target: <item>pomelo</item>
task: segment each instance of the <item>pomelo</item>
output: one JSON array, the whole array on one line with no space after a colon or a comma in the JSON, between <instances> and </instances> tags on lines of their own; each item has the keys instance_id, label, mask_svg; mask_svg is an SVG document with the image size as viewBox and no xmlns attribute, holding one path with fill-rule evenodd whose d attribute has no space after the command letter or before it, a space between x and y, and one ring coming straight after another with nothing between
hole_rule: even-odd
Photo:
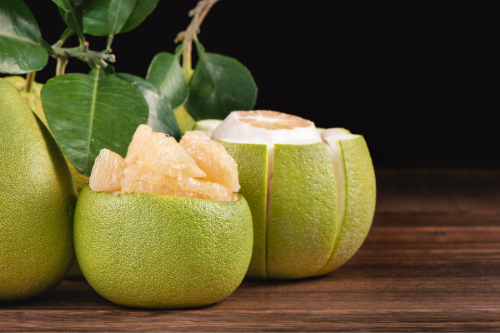
<instances>
[{"instance_id":1,"label":"pomelo","mask_svg":"<svg viewBox=\"0 0 500 333\"><path fill-rule=\"evenodd\" d=\"M8 76L3 78L14 84L14 85L21 95L28 103L30 107L33 111L49 130L50 131L42 105L42 102L40 96L43 84L33 81L30 91L26 91L26 78L19 76ZM86 176L79 173L76 169L69 161L66 156L64 156L68 165L77 193L79 193L84 186L89 183L89 177ZM79 268L76 260L66 276L72 278L83 276Z\"/></svg>"},{"instance_id":2,"label":"pomelo","mask_svg":"<svg viewBox=\"0 0 500 333\"><path fill-rule=\"evenodd\" d=\"M200 306L217 302L232 293L241 282L247 270L251 257L253 242L252 216L246 200L233 192L239 189L237 165L221 144L206 138L198 133L187 133L180 142L161 133L155 133L146 125L140 125L133 138L125 158L104 148L96 159L91 175L89 185L80 194L75 214L75 244L78 260L84 275L93 288L104 297L117 304L136 307L159 308L175 308Z\"/></svg>"},{"instance_id":3,"label":"pomelo","mask_svg":"<svg viewBox=\"0 0 500 333\"><path fill-rule=\"evenodd\" d=\"M104 192L96 192L86 187L80 194L75 212L75 247L81 269L88 282L100 295L119 305L149 308L178 308L202 306L214 303L228 296L238 287L246 273L251 257L253 237L251 213L243 196L235 201L218 201L144 193L116 195Z\"/></svg>"},{"instance_id":4,"label":"pomelo","mask_svg":"<svg viewBox=\"0 0 500 333\"><path fill-rule=\"evenodd\" d=\"M362 136L350 134L348 130L340 128L318 131L312 122L295 116L272 111L238 111L232 113L214 130L213 139L222 143L237 163L241 188L240 192L248 201L252 211L254 228L254 249L247 277L256 278L301 278L328 273L348 261L361 246L370 228L375 208L375 178L369 151Z\"/></svg>"},{"instance_id":5,"label":"pomelo","mask_svg":"<svg viewBox=\"0 0 500 333\"><path fill-rule=\"evenodd\" d=\"M2 127L0 134L0 204L2 208L0 214L0 302L15 301L38 296L52 289L64 278L75 258L73 245L72 224L73 212L77 196L69 169L63 155L49 131L45 126L34 114L26 102L13 85L6 80L0 78L0 123Z\"/></svg>"}]
</instances>

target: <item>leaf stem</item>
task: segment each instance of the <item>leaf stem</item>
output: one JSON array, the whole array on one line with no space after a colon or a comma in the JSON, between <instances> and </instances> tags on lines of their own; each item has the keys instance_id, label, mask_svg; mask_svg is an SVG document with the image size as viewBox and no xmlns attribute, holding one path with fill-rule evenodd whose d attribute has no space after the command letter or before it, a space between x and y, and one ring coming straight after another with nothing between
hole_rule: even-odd
<instances>
[{"instance_id":1,"label":"leaf stem","mask_svg":"<svg viewBox=\"0 0 500 333\"><path fill-rule=\"evenodd\" d=\"M29 93L31 89L32 84L34 81L36 74L36 72L31 72L27 74L25 84L25 91Z\"/></svg>"},{"instance_id":2,"label":"leaf stem","mask_svg":"<svg viewBox=\"0 0 500 333\"><path fill-rule=\"evenodd\" d=\"M72 29L68 28L65 29L65 30L58 41L54 44L51 46L54 48L61 48L65 41L74 34L74 31Z\"/></svg>"},{"instance_id":3,"label":"leaf stem","mask_svg":"<svg viewBox=\"0 0 500 333\"><path fill-rule=\"evenodd\" d=\"M108 36L106 49L102 52L108 54L112 52L111 46L113 42L114 38L114 37L115 36L112 35Z\"/></svg>"},{"instance_id":4,"label":"leaf stem","mask_svg":"<svg viewBox=\"0 0 500 333\"><path fill-rule=\"evenodd\" d=\"M183 71L186 73L192 73L192 43L194 38L196 38L196 34L199 33L199 29L201 24L211 8L218 0L200 0L194 9L190 10L189 17L193 17L189 25L186 30L180 32L176 37L175 42L183 42L182 65Z\"/></svg>"}]
</instances>

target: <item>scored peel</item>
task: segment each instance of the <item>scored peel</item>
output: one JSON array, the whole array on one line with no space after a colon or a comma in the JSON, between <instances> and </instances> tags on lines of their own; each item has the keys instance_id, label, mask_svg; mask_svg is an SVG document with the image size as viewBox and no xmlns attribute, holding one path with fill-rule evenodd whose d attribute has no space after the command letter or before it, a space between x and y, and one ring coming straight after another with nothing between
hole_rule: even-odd
<instances>
[{"instance_id":1,"label":"scored peel","mask_svg":"<svg viewBox=\"0 0 500 333\"><path fill-rule=\"evenodd\" d=\"M361 245L369 230L373 216L375 201L375 180L370 156L363 137L351 134L348 130L341 128L327 129L320 132L315 128L313 123L302 118L271 111L258 111L244 112L232 112L214 131L213 139L221 142L238 163L241 188L240 192L247 200L251 208L254 222L254 250L247 277L266 278L297 278L325 274L343 264L352 257ZM262 172L268 174L264 187L261 177ZM261 154L263 145L267 151L267 156Z\"/></svg>"}]
</instances>

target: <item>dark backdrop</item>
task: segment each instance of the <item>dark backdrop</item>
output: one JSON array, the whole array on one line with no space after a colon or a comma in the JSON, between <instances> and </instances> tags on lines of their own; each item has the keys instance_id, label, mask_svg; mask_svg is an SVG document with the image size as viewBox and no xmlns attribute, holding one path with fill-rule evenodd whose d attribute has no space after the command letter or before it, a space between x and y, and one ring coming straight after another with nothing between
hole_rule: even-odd
<instances>
[{"instance_id":1,"label":"dark backdrop","mask_svg":"<svg viewBox=\"0 0 500 333\"><path fill-rule=\"evenodd\" d=\"M498 90L498 21L496 11L484 3L459 6L455 3L380 3L341 5L336 2L314 0L293 2L255 0L251 1L221 0L212 9L202 26L199 38L208 51L235 57L249 68L259 88L256 109L272 109L302 116L315 122L318 127L345 127L366 137L376 167L415 167L500 168L497 114L500 110ZM145 77L150 61L157 52L173 52L175 35L189 24L188 11L196 5L196 0L171 1L161 0L156 9L145 22L134 31L116 36L112 49L117 57L116 70ZM51 44L56 42L65 27L54 4L48 0L25 0L37 19L44 38ZM37 81L44 82L55 74L55 60L51 59L48 66L37 75ZM66 72L88 72L87 65L72 58ZM106 37L89 37L91 50L105 49ZM74 46L77 38L73 36L65 46Z\"/></svg>"}]
</instances>

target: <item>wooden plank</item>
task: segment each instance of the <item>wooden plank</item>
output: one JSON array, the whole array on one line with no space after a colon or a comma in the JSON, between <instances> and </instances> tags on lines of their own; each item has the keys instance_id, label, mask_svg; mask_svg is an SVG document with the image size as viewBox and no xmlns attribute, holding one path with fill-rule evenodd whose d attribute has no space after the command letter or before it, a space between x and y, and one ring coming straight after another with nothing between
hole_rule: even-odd
<instances>
[{"instance_id":1,"label":"wooden plank","mask_svg":"<svg viewBox=\"0 0 500 333\"><path fill-rule=\"evenodd\" d=\"M499 201L494 202L500 192L499 172L453 172L411 171L398 172L381 170L379 178L379 203L373 226L364 244L352 260L337 270L325 276L293 281L270 281L246 280L231 296L213 305L189 310L155 310L133 309L114 305L101 297L83 280L67 280L48 294L37 299L13 304L0 304L0 331L261 331L500 331L500 218ZM437 190L427 190L421 182L433 187ZM487 192L488 199L482 204L478 198L485 197ZM387 200L393 195L394 201Z\"/></svg>"}]
</instances>

